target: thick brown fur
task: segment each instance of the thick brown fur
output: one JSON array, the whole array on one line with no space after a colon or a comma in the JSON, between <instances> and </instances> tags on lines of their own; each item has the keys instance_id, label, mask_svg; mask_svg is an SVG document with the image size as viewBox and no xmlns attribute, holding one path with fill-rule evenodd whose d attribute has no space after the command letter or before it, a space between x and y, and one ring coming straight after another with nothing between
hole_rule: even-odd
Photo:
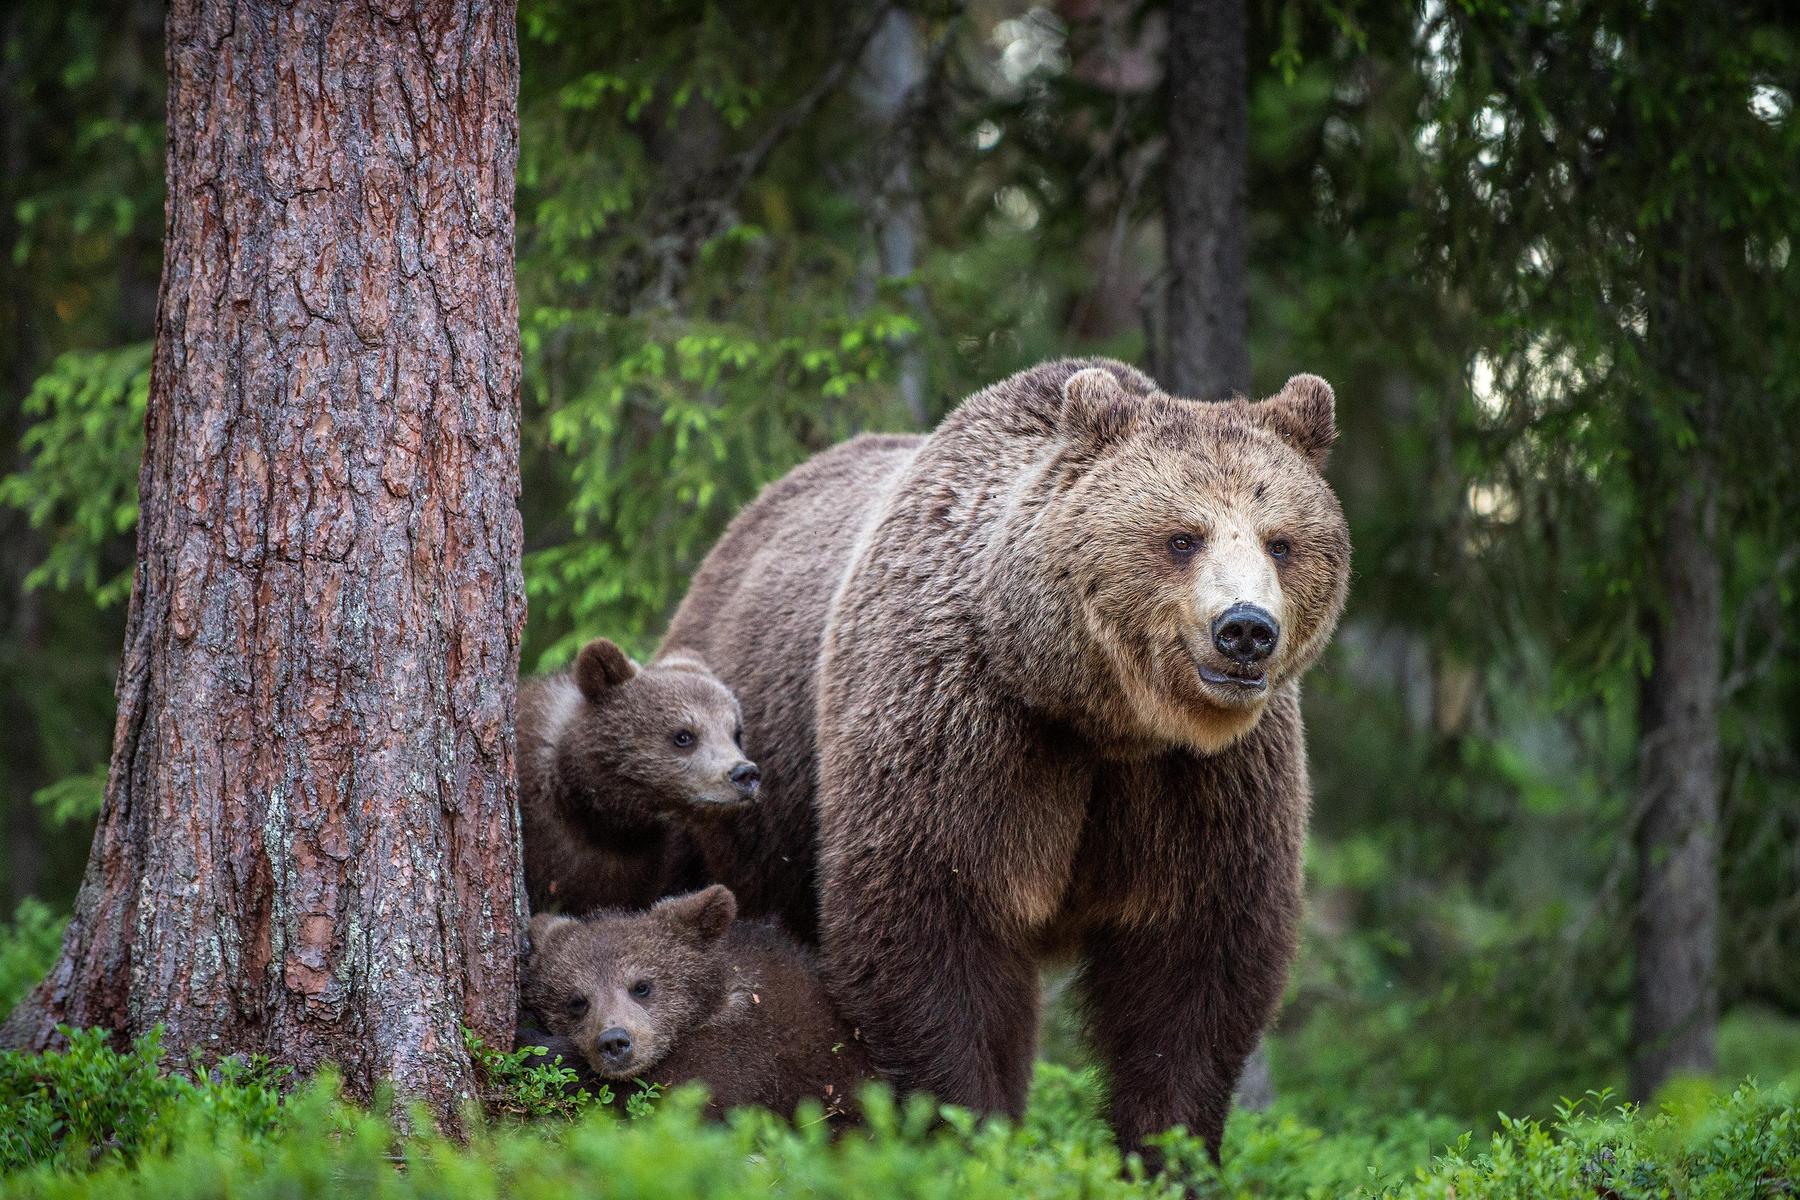
<instances>
[{"instance_id":1,"label":"thick brown fur","mask_svg":"<svg viewBox=\"0 0 1800 1200\"><path fill-rule=\"evenodd\" d=\"M572 671L531 681L521 688L519 702L519 771L525 869L531 908L584 912L603 907L641 907L668 893L703 883L704 869L692 833L728 823L753 803L761 787L741 745L741 716L735 696L696 658L672 655L641 668L609 641L598 638L583 648Z\"/></svg>"},{"instance_id":2,"label":"thick brown fur","mask_svg":"<svg viewBox=\"0 0 1800 1200\"><path fill-rule=\"evenodd\" d=\"M738 677L748 743L755 747L769 803L699 833L710 879L729 884L746 914L778 916L803 941L817 937L813 794L815 775L814 720L815 667L838 567L849 556L859 523L854 496L901 469L923 439L914 436L866 435L822 453L774 483L736 519L699 570L665 640L665 653L688 653L710 644L728 654ZM824 497L845 497L846 506L834 510Z\"/></svg>"},{"instance_id":3,"label":"thick brown fur","mask_svg":"<svg viewBox=\"0 0 1800 1200\"><path fill-rule=\"evenodd\" d=\"M703 656L746 700L747 734L764 758L774 803L758 814L738 875L767 876L790 898L810 876L816 811L822 956L828 984L891 1081L985 1111L1020 1112L1035 1041L1038 966L1047 956L1076 955L1092 1041L1111 1074L1111 1120L1126 1147L1179 1123L1217 1145L1240 1068L1277 1002L1296 943L1304 834L1310 801L1297 682L1328 642L1348 589L1349 541L1340 506L1319 471L1335 432L1330 387L1304 375L1264 402L1198 403L1162 394L1142 373L1107 360L1049 362L967 399L929 438L859 438L805 463L744 511L703 565L664 645ZM1240 667L1214 649L1223 614L1249 600L1280 626L1268 661Z\"/></svg>"},{"instance_id":4,"label":"thick brown fur","mask_svg":"<svg viewBox=\"0 0 1800 1200\"><path fill-rule=\"evenodd\" d=\"M712 1115L750 1104L791 1115L801 1101L815 1098L832 1117L853 1113L857 1087L874 1078L874 1069L855 1031L842 1020L827 997L810 953L770 920L738 920L731 891L716 884L698 893L663 900L647 912L604 912L582 921L551 915L534 916L523 994L530 1032L522 1035L580 1055L587 1079L620 1082L636 1079L671 1086L696 1080L708 1086ZM599 1050L604 1036L624 1031L632 1045L627 1057L608 1058Z\"/></svg>"}]
</instances>

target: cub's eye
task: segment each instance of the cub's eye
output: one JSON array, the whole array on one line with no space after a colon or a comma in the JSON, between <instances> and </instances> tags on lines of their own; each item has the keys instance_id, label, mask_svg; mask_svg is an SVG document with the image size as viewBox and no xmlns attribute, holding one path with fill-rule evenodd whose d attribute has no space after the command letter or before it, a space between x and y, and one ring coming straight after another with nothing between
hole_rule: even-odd
<instances>
[{"instance_id":1,"label":"cub's eye","mask_svg":"<svg viewBox=\"0 0 1800 1200\"><path fill-rule=\"evenodd\" d=\"M1272 557L1278 560L1285 560L1290 557L1292 550L1291 544L1287 540L1278 538L1270 541L1267 546L1268 552Z\"/></svg>"},{"instance_id":2,"label":"cub's eye","mask_svg":"<svg viewBox=\"0 0 1800 1200\"><path fill-rule=\"evenodd\" d=\"M742 746L743 732L740 726L733 732L733 741L741 750Z\"/></svg>"},{"instance_id":3,"label":"cub's eye","mask_svg":"<svg viewBox=\"0 0 1800 1200\"><path fill-rule=\"evenodd\" d=\"M1168 538L1168 547L1172 555L1180 559L1184 559L1192 555L1198 547L1200 538L1188 533L1178 533Z\"/></svg>"},{"instance_id":4,"label":"cub's eye","mask_svg":"<svg viewBox=\"0 0 1800 1200\"><path fill-rule=\"evenodd\" d=\"M640 1000L648 998L654 989L651 981L642 979L633 983L629 989L629 993L632 997Z\"/></svg>"},{"instance_id":5,"label":"cub's eye","mask_svg":"<svg viewBox=\"0 0 1800 1200\"><path fill-rule=\"evenodd\" d=\"M675 731L671 738L676 747L685 749L693 746L696 740L694 733L690 730L685 728Z\"/></svg>"},{"instance_id":6,"label":"cub's eye","mask_svg":"<svg viewBox=\"0 0 1800 1200\"><path fill-rule=\"evenodd\" d=\"M589 1002L586 997L578 995L572 995L564 1003L565 1010L570 1016L579 1017L585 1014L589 1007Z\"/></svg>"}]
</instances>

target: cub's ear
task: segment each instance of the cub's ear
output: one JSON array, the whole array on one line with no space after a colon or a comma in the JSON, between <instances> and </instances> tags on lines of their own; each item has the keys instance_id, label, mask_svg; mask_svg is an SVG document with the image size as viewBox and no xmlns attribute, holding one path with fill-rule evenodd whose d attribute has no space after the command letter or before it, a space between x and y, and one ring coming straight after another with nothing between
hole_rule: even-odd
<instances>
[{"instance_id":1,"label":"cub's ear","mask_svg":"<svg viewBox=\"0 0 1800 1200\"><path fill-rule=\"evenodd\" d=\"M736 918L737 906L733 893L723 885L715 884L700 891L659 901L651 911L689 934L702 945L715 941L723 935Z\"/></svg>"},{"instance_id":2,"label":"cub's ear","mask_svg":"<svg viewBox=\"0 0 1800 1200\"><path fill-rule=\"evenodd\" d=\"M529 925L529 936L532 949L543 951L554 932L563 928L576 926L580 923L573 918L561 914L539 913L531 917Z\"/></svg>"},{"instance_id":3,"label":"cub's ear","mask_svg":"<svg viewBox=\"0 0 1800 1200\"><path fill-rule=\"evenodd\" d=\"M1250 411L1266 427L1310 460L1315 467L1322 467L1337 436L1333 390L1327 382L1316 375L1298 374L1289 379L1280 392L1251 407Z\"/></svg>"},{"instance_id":4,"label":"cub's ear","mask_svg":"<svg viewBox=\"0 0 1800 1200\"><path fill-rule=\"evenodd\" d=\"M625 682L637 674L638 667L616 644L606 638L596 638L583 647L578 655L574 670L574 678L580 690L589 701L596 701L609 689Z\"/></svg>"},{"instance_id":5,"label":"cub's ear","mask_svg":"<svg viewBox=\"0 0 1800 1200\"><path fill-rule=\"evenodd\" d=\"M1087 440L1100 444L1116 440L1128 434L1136 423L1138 410L1135 399L1126 392L1112 372L1104 368L1088 367L1073 373L1064 384L1061 420L1064 431L1073 440Z\"/></svg>"}]
</instances>

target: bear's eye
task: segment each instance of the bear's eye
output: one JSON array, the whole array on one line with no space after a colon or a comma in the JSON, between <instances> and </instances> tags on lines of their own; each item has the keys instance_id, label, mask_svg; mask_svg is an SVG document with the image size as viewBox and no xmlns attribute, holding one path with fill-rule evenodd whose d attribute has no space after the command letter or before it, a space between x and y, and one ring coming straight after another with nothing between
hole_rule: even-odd
<instances>
[{"instance_id":1,"label":"bear's eye","mask_svg":"<svg viewBox=\"0 0 1800 1200\"><path fill-rule=\"evenodd\" d=\"M564 1006L566 1011L570 1016L579 1017L586 1013L590 1004L585 996L577 995L572 995L565 1002Z\"/></svg>"},{"instance_id":2,"label":"bear's eye","mask_svg":"<svg viewBox=\"0 0 1800 1200\"><path fill-rule=\"evenodd\" d=\"M676 747L685 749L694 745L696 739L694 734L691 730L685 728L675 731L671 738Z\"/></svg>"},{"instance_id":3,"label":"bear's eye","mask_svg":"<svg viewBox=\"0 0 1800 1200\"><path fill-rule=\"evenodd\" d=\"M640 979L632 984L629 989L629 994L633 997L640 1000L648 998L654 989L650 980Z\"/></svg>"},{"instance_id":4,"label":"bear's eye","mask_svg":"<svg viewBox=\"0 0 1800 1200\"><path fill-rule=\"evenodd\" d=\"M1185 559L1191 556L1198 547L1200 539L1195 535L1183 532L1172 535L1168 540L1168 547L1172 555L1179 559Z\"/></svg>"},{"instance_id":5,"label":"bear's eye","mask_svg":"<svg viewBox=\"0 0 1800 1200\"><path fill-rule=\"evenodd\" d=\"M1283 561L1289 558L1292 552L1291 544L1285 539L1276 538L1270 541L1267 546L1268 552L1273 558Z\"/></svg>"},{"instance_id":6,"label":"bear's eye","mask_svg":"<svg viewBox=\"0 0 1800 1200\"><path fill-rule=\"evenodd\" d=\"M733 732L733 741L741 750L742 746L743 732L741 726Z\"/></svg>"}]
</instances>

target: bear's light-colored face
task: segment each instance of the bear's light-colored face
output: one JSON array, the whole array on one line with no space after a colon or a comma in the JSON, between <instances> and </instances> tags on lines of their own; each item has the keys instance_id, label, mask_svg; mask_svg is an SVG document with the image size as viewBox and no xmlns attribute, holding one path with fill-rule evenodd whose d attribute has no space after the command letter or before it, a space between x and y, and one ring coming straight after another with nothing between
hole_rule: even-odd
<instances>
[{"instance_id":1,"label":"bear's light-colored face","mask_svg":"<svg viewBox=\"0 0 1800 1200\"><path fill-rule=\"evenodd\" d=\"M726 1000L726 971L715 946L736 917L735 899L729 889L716 885L699 892L663 900L645 913L607 912L583 920L546 913L531 918L531 949L522 986L523 1000L546 1032L572 1040L597 1076L614 1080L632 1080L653 1071L687 1033L711 1017Z\"/></svg>"},{"instance_id":2,"label":"bear's light-colored face","mask_svg":"<svg viewBox=\"0 0 1800 1200\"><path fill-rule=\"evenodd\" d=\"M1065 389L1064 432L1089 459L1045 520L1068 559L1062 563L1089 635L1108 661L1139 736L1214 753L1253 728L1273 690L1296 678L1315 661L1333 631L1347 591L1350 540L1341 507L1319 471L1335 433L1330 388L1316 377L1298 376L1268 401L1199 403L1162 395L1131 396L1103 369L1077 372Z\"/></svg>"}]
</instances>

